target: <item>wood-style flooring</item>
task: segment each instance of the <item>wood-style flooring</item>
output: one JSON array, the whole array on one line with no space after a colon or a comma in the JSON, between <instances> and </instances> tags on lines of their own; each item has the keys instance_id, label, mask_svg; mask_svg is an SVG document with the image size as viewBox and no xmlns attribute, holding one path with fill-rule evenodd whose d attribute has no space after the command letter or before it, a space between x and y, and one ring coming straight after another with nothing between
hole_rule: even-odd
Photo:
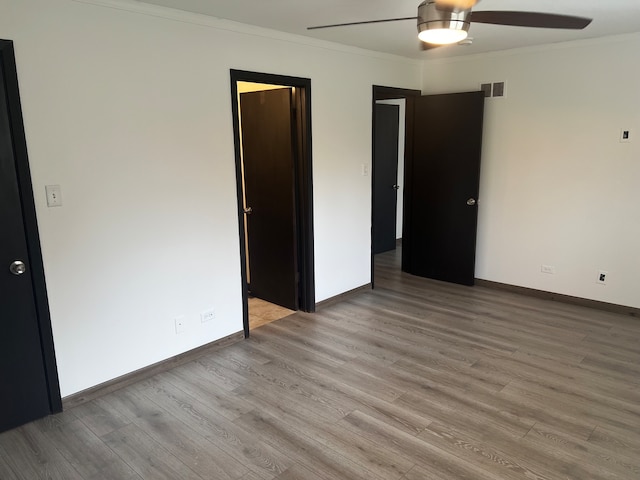
<instances>
[{"instance_id":1,"label":"wood-style flooring","mask_svg":"<svg viewBox=\"0 0 640 480\"><path fill-rule=\"evenodd\" d=\"M340 479L397 480L591 480L640 478L640 321L635 318L478 287L468 288L416 278L398 272L396 255L390 252L377 258L376 288L313 314L297 313L253 331L251 338L70 410L0 435L0 479L15 479L150 479L336 480Z\"/></svg>"}]
</instances>

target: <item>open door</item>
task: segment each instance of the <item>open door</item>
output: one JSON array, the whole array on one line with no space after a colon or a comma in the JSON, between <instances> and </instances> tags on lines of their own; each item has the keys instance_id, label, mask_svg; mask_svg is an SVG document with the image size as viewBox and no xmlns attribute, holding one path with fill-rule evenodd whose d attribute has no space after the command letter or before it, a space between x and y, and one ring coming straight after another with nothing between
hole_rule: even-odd
<instances>
[{"instance_id":1,"label":"open door","mask_svg":"<svg viewBox=\"0 0 640 480\"><path fill-rule=\"evenodd\" d=\"M295 152L293 139L296 134L291 88L279 89L240 94L240 109L242 113L242 142L245 186L248 251L248 267L249 290L251 295L293 310L298 310L298 259L296 232Z\"/></svg>"},{"instance_id":2,"label":"open door","mask_svg":"<svg viewBox=\"0 0 640 480\"><path fill-rule=\"evenodd\" d=\"M35 212L19 98L13 47L10 41L0 40L0 324L1 332L0 339L0 433L62 409L53 345Z\"/></svg>"},{"instance_id":3,"label":"open door","mask_svg":"<svg viewBox=\"0 0 640 480\"><path fill-rule=\"evenodd\" d=\"M374 126L373 196L373 255L396 249L397 214L398 170L398 155L399 115L400 109L398 105L376 104L374 112L375 117Z\"/></svg>"},{"instance_id":4,"label":"open door","mask_svg":"<svg viewBox=\"0 0 640 480\"><path fill-rule=\"evenodd\" d=\"M276 303L292 310L315 312L313 199L311 104L311 79L231 69L230 74L236 172L243 311L244 337L250 336L249 307L249 283L252 294L264 296L268 302ZM277 149L270 142L275 136L289 138L280 158L269 167L249 159L246 166L242 157L272 158ZM254 96L239 94L239 86L244 83L279 86L280 93L258 93ZM271 218L262 201L283 203L280 212ZM283 181L269 186L269 171L283 171ZM259 241L261 235L265 237L282 235L281 242L275 239ZM253 239L248 239L251 234L245 230L245 225L259 234ZM251 184L258 185L245 199L245 187L251 188ZM274 113L265 113L267 102L274 105ZM261 278L261 272L270 269L270 265L274 267L273 273ZM241 113L244 108L255 109L256 115ZM277 282L288 286L284 292L275 287Z\"/></svg>"},{"instance_id":5,"label":"open door","mask_svg":"<svg viewBox=\"0 0 640 480\"><path fill-rule=\"evenodd\" d=\"M410 274L466 285L474 285L477 218L484 103L484 94L480 92L471 92L417 97L408 102L413 116L412 152L407 157L405 176L405 198L402 269Z\"/></svg>"}]
</instances>

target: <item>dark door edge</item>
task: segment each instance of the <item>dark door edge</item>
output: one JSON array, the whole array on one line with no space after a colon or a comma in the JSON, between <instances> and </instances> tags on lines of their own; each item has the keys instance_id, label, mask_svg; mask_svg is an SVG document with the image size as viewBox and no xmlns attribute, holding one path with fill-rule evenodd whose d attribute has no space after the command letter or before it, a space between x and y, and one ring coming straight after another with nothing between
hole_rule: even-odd
<instances>
[{"instance_id":1,"label":"dark door edge","mask_svg":"<svg viewBox=\"0 0 640 480\"><path fill-rule=\"evenodd\" d=\"M311 110L311 80L305 78L230 69L232 113L236 167L236 180L241 271L243 312L243 326L245 338L249 338L248 298L246 268L243 203L242 198L242 171L240 149L241 151L237 82L242 81L267 84L285 85L302 89L304 96L302 104L305 111L302 117L304 139L300 139L303 143L303 155L296 157L298 202L297 235L298 249L300 310L306 312L315 312L314 234L313 217L312 145Z\"/></svg>"},{"instance_id":2,"label":"dark door edge","mask_svg":"<svg viewBox=\"0 0 640 480\"><path fill-rule=\"evenodd\" d=\"M50 409L51 413L62 412L62 405L50 314L45 275L38 229L32 182L30 171L20 98L13 42L9 40L0 40L0 61L5 72L7 87L7 102L12 132L11 132L16 162L16 170L28 249L30 270L35 299L37 317L40 335L40 340L44 362Z\"/></svg>"},{"instance_id":3,"label":"dark door edge","mask_svg":"<svg viewBox=\"0 0 640 480\"><path fill-rule=\"evenodd\" d=\"M380 100L399 99L407 99L420 96L422 91L418 90L406 89L401 88L373 85L372 88L372 150L371 173L371 250L370 254L371 272L371 286L375 289L375 269L373 248L375 199L374 197L375 177L375 109L376 101ZM407 197L406 192L407 184L406 180L407 176L406 166L412 157L412 150L406 147L412 144L413 126L413 116L408 101L405 113L405 156L403 160L405 167L405 193L404 198ZM408 207L403 198L403 226L407 217L405 212Z\"/></svg>"}]
</instances>

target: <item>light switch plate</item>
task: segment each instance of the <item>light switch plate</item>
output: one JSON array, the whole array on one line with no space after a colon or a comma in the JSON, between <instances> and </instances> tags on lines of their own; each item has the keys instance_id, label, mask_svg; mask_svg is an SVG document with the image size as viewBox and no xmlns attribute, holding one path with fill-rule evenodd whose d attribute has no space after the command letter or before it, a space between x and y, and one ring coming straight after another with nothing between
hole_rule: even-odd
<instances>
[{"instance_id":1,"label":"light switch plate","mask_svg":"<svg viewBox=\"0 0 640 480\"><path fill-rule=\"evenodd\" d=\"M61 189L59 185L47 185L45 186L47 201L47 207L57 207L62 206L62 202Z\"/></svg>"}]
</instances>

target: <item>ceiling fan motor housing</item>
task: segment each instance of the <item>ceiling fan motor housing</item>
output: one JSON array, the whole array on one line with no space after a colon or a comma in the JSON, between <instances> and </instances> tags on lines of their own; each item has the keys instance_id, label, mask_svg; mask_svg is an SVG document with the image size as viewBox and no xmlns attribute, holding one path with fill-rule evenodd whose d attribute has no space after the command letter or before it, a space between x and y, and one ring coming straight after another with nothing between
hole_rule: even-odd
<instances>
[{"instance_id":1,"label":"ceiling fan motor housing","mask_svg":"<svg viewBox=\"0 0 640 480\"><path fill-rule=\"evenodd\" d=\"M418 6L417 25L420 39L424 36L428 36L428 32L433 30L454 32L459 33L461 37L457 40L461 40L465 38L470 26L471 9L439 9L434 0L428 0L423 2Z\"/></svg>"}]
</instances>

